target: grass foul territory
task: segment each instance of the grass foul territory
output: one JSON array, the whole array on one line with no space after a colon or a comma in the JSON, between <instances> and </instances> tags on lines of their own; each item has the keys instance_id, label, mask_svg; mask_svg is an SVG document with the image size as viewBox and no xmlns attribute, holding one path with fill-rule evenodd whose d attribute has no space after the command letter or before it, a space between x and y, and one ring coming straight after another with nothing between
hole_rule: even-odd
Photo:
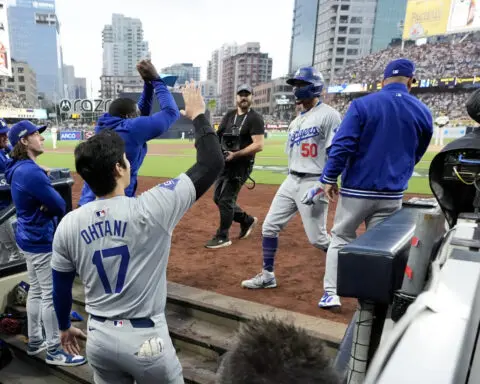
<instances>
[{"instance_id":1,"label":"grass foul territory","mask_svg":"<svg viewBox=\"0 0 480 384\"><path fill-rule=\"evenodd\" d=\"M139 172L141 176L164 177L174 177L188 169L195 161L195 149L191 141L177 139L179 140L154 140L148 143L148 154ZM252 177L257 184L269 184L278 185L284 180L287 173L287 158L284 151L285 147L286 137L279 136L266 139L264 150L257 155L254 170ZM47 137L45 144L45 152L39 159L39 163L46 166L68 168L72 171L75 171L73 152L78 142L74 141L57 141L57 149L53 150L51 139ZM409 183L408 193L431 195L428 179L428 171L431 161L439 149L431 147L416 167L414 174Z\"/></svg>"}]
</instances>

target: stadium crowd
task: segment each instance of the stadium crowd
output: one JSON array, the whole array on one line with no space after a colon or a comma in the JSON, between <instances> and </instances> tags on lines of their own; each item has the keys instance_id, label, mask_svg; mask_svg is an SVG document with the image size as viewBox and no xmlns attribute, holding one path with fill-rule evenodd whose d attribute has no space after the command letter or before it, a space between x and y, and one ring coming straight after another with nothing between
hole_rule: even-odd
<instances>
[{"instance_id":1,"label":"stadium crowd","mask_svg":"<svg viewBox=\"0 0 480 384\"><path fill-rule=\"evenodd\" d=\"M31 108L31 106L28 106L25 100L22 98L16 93L8 89L1 89L0 92L0 108Z\"/></svg>"},{"instance_id":2,"label":"stadium crowd","mask_svg":"<svg viewBox=\"0 0 480 384\"><path fill-rule=\"evenodd\" d=\"M451 119L463 119L468 117L465 108L465 104L467 100L472 93L472 90L459 90L461 91L449 92L434 92L412 93L429 107L433 116L437 116L441 114L446 114ZM343 116L348 108L353 97L351 95L339 94L333 94L326 97L326 102L339 111ZM362 96L359 94L355 96Z\"/></svg>"},{"instance_id":3,"label":"stadium crowd","mask_svg":"<svg viewBox=\"0 0 480 384\"><path fill-rule=\"evenodd\" d=\"M382 78L382 73L385 66L393 57L405 57L416 63L416 76L423 79L441 78L454 76L465 77L473 75L480 75L480 62L478 58L480 54L480 32L468 34L463 37L446 37L438 41L422 45L406 44L403 51L400 45L397 45L359 59L340 70L334 75L333 84L354 83L372 83Z\"/></svg>"}]
</instances>

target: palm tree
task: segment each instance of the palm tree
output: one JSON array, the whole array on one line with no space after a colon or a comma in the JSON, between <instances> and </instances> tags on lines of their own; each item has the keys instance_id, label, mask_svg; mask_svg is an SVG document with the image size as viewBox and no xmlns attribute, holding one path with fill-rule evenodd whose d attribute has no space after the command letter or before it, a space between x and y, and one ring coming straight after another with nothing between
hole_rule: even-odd
<instances>
[{"instance_id":1,"label":"palm tree","mask_svg":"<svg viewBox=\"0 0 480 384\"><path fill-rule=\"evenodd\" d=\"M214 112L216 108L217 103L215 99L210 99L207 104L207 107L210 113L210 124L212 121Z\"/></svg>"}]
</instances>

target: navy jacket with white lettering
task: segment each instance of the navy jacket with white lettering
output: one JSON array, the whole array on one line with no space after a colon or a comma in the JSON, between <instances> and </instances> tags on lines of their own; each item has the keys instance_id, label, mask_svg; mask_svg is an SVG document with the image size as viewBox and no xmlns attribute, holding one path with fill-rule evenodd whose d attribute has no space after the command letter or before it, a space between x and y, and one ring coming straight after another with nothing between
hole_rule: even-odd
<instances>
[{"instance_id":1,"label":"navy jacket with white lettering","mask_svg":"<svg viewBox=\"0 0 480 384\"><path fill-rule=\"evenodd\" d=\"M428 107L415 97L410 95L406 86L399 83L385 85L379 92L356 99L352 102L334 138L328 153L328 159L320 181L326 184L336 184L338 176L342 175L340 193L345 196L359 198L401 199L416 166L426 151L433 134L433 120Z\"/></svg>"}]
</instances>

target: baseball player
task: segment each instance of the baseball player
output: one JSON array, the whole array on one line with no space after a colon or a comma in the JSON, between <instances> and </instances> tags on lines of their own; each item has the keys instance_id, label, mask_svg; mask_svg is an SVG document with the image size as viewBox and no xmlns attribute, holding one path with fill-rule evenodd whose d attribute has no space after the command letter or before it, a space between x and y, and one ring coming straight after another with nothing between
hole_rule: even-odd
<instances>
[{"instance_id":1,"label":"baseball player","mask_svg":"<svg viewBox=\"0 0 480 384\"><path fill-rule=\"evenodd\" d=\"M23 256L16 245L15 236L13 229L13 226L15 222L15 216L0 225L0 265L10 261L20 260ZM6 169L7 164L10 159L9 154L13 148L8 143L8 137L7 135L9 130L6 122L2 119L0 119L0 174L4 174ZM11 197L0 200L0 211L1 211L8 207L12 202Z\"/></svg>"},{"instance_id":2,"label":"baseball player","mask_svg":"<svg viewBox=\"0 0 480 384\"><path fill-rule=\"evenodd\" d=\"M85 288L86 310L89 314L88 326L87 357L94 371L94 379L96 384L127 383L183 383L182 369L169 335L164 311L166 300L166 272L173 230L186 211L208 190L224 167L223 155L217 137L204 114L205 106L199 88L192 83L184 89L185 110L181 113L193 120L196 138L197 162L189 170L172 180L154 187L136 198L125 196L125 187L130 184L130 165L125 153L125 144L115 131L105 130L79 145L74 151L77 172L88 182L98 199L66 215L55 234L52 263L54 287L54 303L61 331L62 344L69 353L78 353L77 337L84 337L81 331L70 326L69 317L72 302L71 291L76 271L82 280Z\"/></svg>"},{"instance_id":3,"label":"baseball player","mask_svg":"<svg viewBox=\"0 0 480 384\"><path fill-rule=\"evenodd\" d=\"M338 252L342 247L355 239L357 229L364 220L368 230L401 208L403 193L407 188L415 166L421 159L428 147L433 133L433 123L431 114L427 106L409 93L413 83L415 66L411 61L404 59L391 61L385 69L382 91L356 99L352 102L340 127L332 142L327 162L320 180L324 185L324 193L330 201L335 201L338 193L337 178L342 173L342 184L332 232L332 241L327 253L326 268L324 279L324 294L319 303L320 308L337 307L341 305L337 292L337 272ZM310 191L310 196L315 195L317 186ZM310 204L310 198L305 203Z\"/></svg>"},{"instance_id":4,"label":"baseball player","mask_svg":"<svg viewBox=\"0 0 480 384\"><path fill-rule=\"evenodd\" d=\"M135 196L137 185L137 175L147 153L147 142L165 133L180 117L179 111L172 95L166 86L173 86L176 80L175 76L166 77L162 79L153 65L149 60L143 60L137 65L137 69L145 82L143 92L137 104L132 99L119 98L110 103L109 112L101 116L95 129L95 134L107 128L115 130L125 142L127 158L131 165L131 182L127 187L126 196ZM85 182L79 202L79 207L95 199L95 194ZM150 116L154 91L161 108L160 112Z\"/></svg>"},{"instance_id":5,"label":"baseball player","mask_svg":"<svg viewBox=\"0 0 480 384\"><path fill-rule=\"evenodd\" d=\"M44 151L44 139L41 135L47 126L37 127L29 121L25 120L12 126L8 134L9 140L13 147L11 154L12 161L8 162L5 177L11 188L12 198L16 208L17 217L16 241L25 256L30 286L27 303L28 337L27 354L36 355L46 349L46 363L51 365L72 366L80 365L85 363L84 357L70 355L60 348L60 342L58 326L53 305L52 290L52 276L50 264L52 256L52 244L56 223L66 212L66 203L61 196L53 187L45 171L36 164L36 160ZM45 341L42 329L42 322L45 333Z\"/></svg>"},{"instance_id":6,"label":"baseball player","mask_svg":"<svg viewBox=\"0 0 480 384\"><path fill-rule=\"evenodd\" d=\"M301 216L306 233L310 243L321 250L327 251L330 240L326 228L326 224L328 209L328 203L321 191L316 191L315 196L307 197L307 192L317 184L325 163L326 151L330 144L335 131L341 121L340 113L320 100L324 84L322 75L313 68L305 67L299 69L293 78L289 79L287 83L293 86L296 100L303 105L303 110L290 124L286 149L288 160L289 174L276 193L264 222L262 230L263 264L263 271L253 278L242 282L243 287L252 289L263 288L273 288L277 286L274 271L274 260L278 245L278 237L280 232L294 216L298 211ZM312 207L301 203L308 198L313 198L316 203Z\"/></svg>"},{"instance_id":7,"label":"baseball player","mask_svg":"<svg viewBox=\"0 0 480 384\"><path fill-rule=\"evenodd\" d=\"M54 150L57 149L57 136L58 130L56 126L53 126L51 129L51 135L53 148Z\"/></svg>"}]
</instances>

